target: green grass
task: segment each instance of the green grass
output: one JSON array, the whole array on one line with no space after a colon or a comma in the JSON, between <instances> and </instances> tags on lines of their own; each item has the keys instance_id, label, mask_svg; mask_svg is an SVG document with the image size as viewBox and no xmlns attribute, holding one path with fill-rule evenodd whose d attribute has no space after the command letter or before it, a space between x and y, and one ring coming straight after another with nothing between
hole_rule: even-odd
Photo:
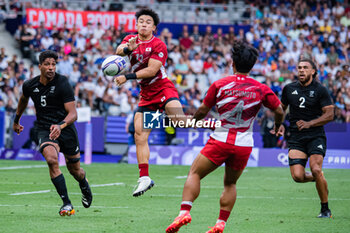
<instances>
[{"instance_id":1,"label":"green grass","mask_svg":"<svg viewBox=\"0 0 350 233\"><path fill-rule=\"evenodd\" d=\"M138 170L136 165L120 164L102 164L82 165L87 172L90 184L104 184L120 182L125 184L118 186L92 187L94 198L93 205L88 209L82 208L80 190L76 181L72 178L64 167L62 168L66 181L72 202L77 212L75 216L69 217L59 217L58 212L61 202L50 180L47 167L28 168L4 171L1 167L28 165L46 165L42 162L22 161L0 161L0 232L87 232L150 233L165 232L166 228L178 213L181 200L182 190L185 179L174 178L178 176L185 176L189 170L189 166L150 166L151 176L156 183L155 187L139 198L133 198L131 194L137 179ZM319 202L314 183L298 184L293 182L289 173L289 169L279 168L247 168L237 185L238 193L238 199L226 227L225 232L292 232L303 232L308 233L315 232L350 232L350 170L324 170L329 185L330 195L330 206L335 219L320 219L316 218L320 208ZM207 227L215 224L219 210L219 199L222 189L222 178L224 170L219 168L202 181L202 190L191 211L192 223L182 228L180 232L195 233L208 231ZM23 195L8 195L12 193L37 191L42 190L52 190L46 193Z\"/></svg>"}]
</instances>

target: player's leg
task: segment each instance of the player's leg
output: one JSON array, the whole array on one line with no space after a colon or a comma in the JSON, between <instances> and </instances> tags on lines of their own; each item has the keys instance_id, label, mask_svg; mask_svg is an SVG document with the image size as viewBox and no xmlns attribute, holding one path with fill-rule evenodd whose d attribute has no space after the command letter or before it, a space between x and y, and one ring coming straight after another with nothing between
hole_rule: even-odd
<instances>
[{"instance_id":1,"label":"player's leg","mask_svg":"<svg viewBox=\"0 0 350 233\"><path fill-rule=\"evenodd\" d=\"M78 153L74 155L70 155L66 153L65 152L65 156L66 164L67 168L70 173L75 179L79 184L82 194L82 204L85 208L89 208L92 202L93 198L92 192L87 179L86 177L86 173L80 165L80 153Z\"/></svg>"},{"instance_id":2,"label":"player's leg","mask_svg":"<svg viewBox=\"0 0 350 233\"><path fill-rule=\"evenodd\" d=\"M320 198L321 204L321 211L318 217L327 218L332 217L331 212L328 207L328 187L327 182L322 171L322 166L324 158L326 151L327 144L326 143L326 135L320 135L309 141L308 146L309 150L310 158L309 162L312 174L315 178L317 191Z\"/></svg>"},{"instance_id":3,"label":"player's leg","mask_svg":"<svg viewBox=\"0 0 350 233\"><path fill-rule=\"evenodd\" d=\"M318 217L332 217L331 212L329 209L328 204L328 185L326 180L323 174L322 169L323 159L323 155L315 154L314 154L310 156L310 160L309 160L311 171L313 175L315 178L316 184L316 188L318 192L319 198L320 196L321 206L321 211Z\"/></svg>"},{"instance_id":4,"label":"player's leg","mask_svg":"<svg viewBox=\"0 0 350 233\"><path fill-rule=\"evenodd\" d=\"M182 106L180 102L177 98L170 98L165 105L165 111L168 117L169 116L173 122L175 121L180 122L178 121L183 121L185 124L188 117L184 114Z\"/></svg>"},{"instance_id":5,"label":"player's leg","mask_svg":"<svg viewBox=\"0 0 350 233\"><path fill-rule=\"evenodd\" d=\"M192 203L196 200L200 192L200 180L208 174L216 169L219 166L215 164L202 154L200 153L196 158L193 163L188 174L188 176L184 186L183 192L183 196L179 215L175 219L172 224L170 224L166 230L167 233L177 232L182 226L187 224L191 222L191 218L190 211L192 207Z\"/></svg>"},{"instance_id":6,"label":"player's leg","mask_svg":"<svg viewBox=\"0 0 350 233\"><path fill-rule=\"evenodd\" d=\"M85 208L89 208L92 202L93 196L88 182L86 178L86 173L80 165L80 147L77 132L75 126L71 125L63 130L62 131L60 136L58 140L61 146L61 150L64 154L67 168L71 175L79 182L79 186L81 190L82 194L82 204Z\"/></svg>"},{"instance_id":7,"label":"player's leg","mask_svg":"<svg viewBox=\"0 0 350 233\"><path fill-rule=\"evenodd\" d=\"M243 172L243 170L236 170L226 166L225 170L224 181L224 189L220 198L220 209L219 216L216 223L207 233L214 232L220 233L224 231L225 226L228 219L235 203L237 195L236 184L237 181Z\"/></svg>"},{"instance_id":8,"label":"player's leg","mask_svg":"<svg viewBox=\"0 0 350 233\"><path fill-rule=\"evenodd\" d=\"M247 164L253 147L248 147L232 146L231 144L232 152L228 158L226 162L225 172L224 179L224 189L220 198L220 209L219 216L215 225L206 233L215 232L219 233L223 232L227 221L234 206L236 199L237 195L236 184Z\"/></svg>"},{"instance_id":9,"label":"player's leg","mask_svg":"<svg viewBox=\"0 0 350 233\"><path fill-rule=\"evenodd\" d=\"M289 163L291 175L294 181L299 183L303 183L307 182L314 181L314 176L313 178L312 173L308 172L305 171L305 168L308 158L306 153L300 150L294 149L290 149L289 152Z\"/></svg>"},{"instance_id":10,"label":"player's leg","mask_svg":"<svg viewBox=\"0 0 350 233\"><path fill-rule=\"evenodd\" d=\"M141 195L148 190L153 187L154 183L149 176L149 160L150 154L148 142L148 138L150 133L151 133L151 129L143 129L143 112L137 112L134 117L135 135L136 152L137 156L139 170L139 174L138 185L132 195L136 197Z\"/></svg>"},{"instance_id":11,"label":"player's leg","mask_svg":"<svg viewBox=\"0 0 350 233\"><path fill-rule=\"evenodd\" d=\"M71 215L75 213L75 211L72 206L68 194L65 179L59 168L58 157L59 147L57 143L46 141L47 142L43 142L40 146L40 150L44 157L48 165L50 174L51 180L55 187L57 192L61 198L63 202L63 204L59 211L60 216ZM44 141L43 137L39 137L41 142ZM39 134L40 136L40 131Z\"/></svg>"}]
</instances>

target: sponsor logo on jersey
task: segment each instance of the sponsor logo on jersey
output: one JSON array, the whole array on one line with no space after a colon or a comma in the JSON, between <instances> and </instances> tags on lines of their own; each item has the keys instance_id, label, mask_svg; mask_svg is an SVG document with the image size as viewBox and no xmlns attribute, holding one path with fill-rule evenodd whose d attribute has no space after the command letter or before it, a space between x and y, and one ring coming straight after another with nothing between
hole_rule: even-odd
<instances>
[{"instance_id":1,"label":"sponsor logo on jersey","mask_svg":"<svg viewBox=\"0 0 350 233\"><path fill-rule=\"evenodd\" d=\"M310 97L314 97L314 91L310 91L309 96Z\"/></svg>"},{"instance_id":2,"label":"sponsor logo on jersey","mask_svg":"<svg viewBox=\"0 0 350 233\"><path fill-rule=\"evenodd\" d=\"M319 145L316 147L323 150L323 147L321 143L320 145Z\"/></svg>"},{"instance_id":3,"label":"sponsor logo on jersey","mask_svg":"<svg viewBox=\"0 0 350 233\"><path fill-rule=\"evenodd\" d=\"M149 52L153 49L151 47L147 47L145 51L148 52Z\"/></svg>"},{"instance_id":4,"label":"sponsor logo on jersey","mask_svg":"<svg viewBox=\"0 0 350 233\"><path fill-rule=\"evenodd\" d=\"M54 93L55 87L56 86L51 86L50 91L50 93Z\"/></svg>"},{"instance_id":5,"label":"sponsor logo on jersey","mask_svg":"<svg viewBox=\"0 0 350 233\"><path fill-rule=\"evenodd\" d=\"M79 146L77 146L75 152L78 152L79 150Z\"/></svg>"},{"instance_id":6,"label":"sponsor logo on jersey","mask_svg":"<svg viewBox=\"0 0 350 233\"><path fill-rule=\"evenodd\" d=\"M158 56L162 58L164 55L161 51L158 55Z\"/></svg>"},{"instance_id":7,"label":"sponsor logo on jersey","mask_svg":"<svg viewBox=\"0 0 350 233\"><path fill-rule=\"evenodd\" d=\"M295 90L291 93L294 95L298 95L298 94L297 90Z\"/></svg>"},{"instance_id":8,"label":"sponsor logo on jersey","mask_svg":"<svg viewBox=\"0 0 350 233\"><path fill-rule=\"evenodd\" d=\"M32 91L35 92L39 92L39 90L40 89L36 88Z\"/></svg>"}]
</instances>

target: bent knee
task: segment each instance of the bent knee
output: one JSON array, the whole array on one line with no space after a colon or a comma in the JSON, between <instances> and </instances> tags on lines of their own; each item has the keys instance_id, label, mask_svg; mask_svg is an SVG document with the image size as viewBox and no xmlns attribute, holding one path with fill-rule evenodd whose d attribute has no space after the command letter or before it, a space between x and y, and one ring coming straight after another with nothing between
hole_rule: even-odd
<instances>
[{"instance_id":1,"label":"bent knee","mask_svg":"<svg viewBox=\"0 0 350 233\"><path fill-rule=\"evenodd\" d=\"M314 177L318 177L322 175L322 169L320 168L315 168L311 169L312 174Z\"/></svg>"},{"instance_id":2,"label":"bent knee","mask_svg":"<svg viewBox=\"0 0 350 233\"><path fill-rule=\"evenodd\" d=\"M304 176L300 175L292 175L293 180L298 183L302 183L304 180Z\"/></svg>"}]
</instances>

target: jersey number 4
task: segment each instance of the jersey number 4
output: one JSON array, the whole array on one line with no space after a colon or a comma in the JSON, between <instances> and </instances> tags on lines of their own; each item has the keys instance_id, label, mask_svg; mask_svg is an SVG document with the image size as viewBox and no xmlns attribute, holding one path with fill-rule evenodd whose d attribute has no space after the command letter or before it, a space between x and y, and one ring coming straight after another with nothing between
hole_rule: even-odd
<instances>
[{"instance_id":1,"label":"jersey number 4","mask_svg":"<svg viewBox=\"0 0 350 233\"><path fill-rule=\"evenodd\" d=\"M41 102L40 100L41 106L45 107L47 105L46 100L46 95L42 96L41 97Z\"/></svg>"},{"instance_id":2,"label":"jersey number 4","mask_svg":"<svg viewBox=\"0 0 350 233\"><path fill-rule=\"evenodd\" d=\"M299 100L300 102L299 107L301 108L305 108L304 102L305 104L305 98L304 97L300 97Z\"/></svg>"}]
</instances>

